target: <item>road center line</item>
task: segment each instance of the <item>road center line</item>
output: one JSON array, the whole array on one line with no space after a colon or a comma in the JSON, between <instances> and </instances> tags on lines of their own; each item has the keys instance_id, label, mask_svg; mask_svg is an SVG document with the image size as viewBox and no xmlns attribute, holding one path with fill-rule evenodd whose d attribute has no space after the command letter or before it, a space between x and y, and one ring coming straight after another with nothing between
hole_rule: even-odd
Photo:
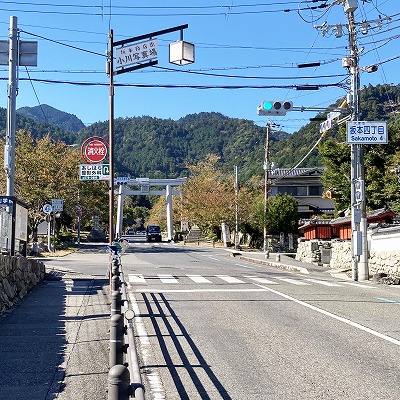
<instances>
[{"instance_id":1,"label":"road center line","mask_svg":"<svg viewBox=\"0 0 400 400\"><path fill-rule=\"evenodd\" d=\"M361 330L375 336L394 344L400 347L400 340L395 339L389 336L385 335L346 318L341 317L322 309L302 301L295 298L273 289L259 284L254 284L254 285L264 289L281 297L285 298L298 304L320 313L334 319Z\"/></svg>"}]
</instances>

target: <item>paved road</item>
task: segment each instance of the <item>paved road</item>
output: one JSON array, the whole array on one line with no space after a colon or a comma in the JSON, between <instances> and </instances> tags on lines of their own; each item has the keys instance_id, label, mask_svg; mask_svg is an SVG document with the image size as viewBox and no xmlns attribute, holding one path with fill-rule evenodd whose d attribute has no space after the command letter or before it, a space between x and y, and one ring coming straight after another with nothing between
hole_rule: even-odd
<instances>
[{"instance_id":1,"label":"paved road","mask_svg":"<svg viewBox=\"0 0 400 400\"><path fill-rule=\"evenodd\" d=\"M398 399L398 389L400 345L400 288L370 283L358 283L334 278L325 272L304 275L275 269L239 260L221 249L192 248L163 243L154 245L136 241L122 258L125 273L129 280L129 289L137 315L135 321L138 334L138 344L147 378L147 398L152 399L353 399Z\"/></svg>"}]
</instances>

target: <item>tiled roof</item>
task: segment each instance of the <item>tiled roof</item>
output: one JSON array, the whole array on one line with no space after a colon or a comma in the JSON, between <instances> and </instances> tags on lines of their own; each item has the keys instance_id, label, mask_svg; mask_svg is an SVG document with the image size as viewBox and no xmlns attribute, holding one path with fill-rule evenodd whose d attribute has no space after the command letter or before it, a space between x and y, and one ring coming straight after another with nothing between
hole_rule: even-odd
<instances>
[{"instance_id":1,"label":"tiled roof","mask_svg":"<svg viewBox=\"0 0 400 400\"><path fill-rule=\"evenodd\" d=\"M323 173L323 168L319 167L315 167L313 168L297 168L293 169L289 168L277 168L270 171L270 177L273 178L290 177L311 176L315 174L320 175Z\"/></svg>"}]
</instances>

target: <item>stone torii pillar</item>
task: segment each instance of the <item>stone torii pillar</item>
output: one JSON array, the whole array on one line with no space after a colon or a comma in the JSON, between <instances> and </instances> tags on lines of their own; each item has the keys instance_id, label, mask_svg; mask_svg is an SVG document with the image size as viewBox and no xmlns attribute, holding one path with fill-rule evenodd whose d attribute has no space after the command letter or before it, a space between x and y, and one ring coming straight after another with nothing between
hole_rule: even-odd
<instances>
[{"instance_id":1,"label":"stone torii pillar","mask_svg":"<svg viewBox=\"0 0 400 400\"><path fill-rule=\"evenodd\" d=\"M186 178L168 179L160 179L138 178L134 179L124 178L116 178L116 182L119 186L118 193L118 207L116 229L116 237L122 237L123 213L123 208L124 200L126 195L166 195L166 213L167 219L166 223L167 227L167 238L169 241L173 239L173 229L172 206L172 196L181 194L179 190L173 189L173 186L181 186L186 180ZM140 189L133 190L126 188L129 186L138 186ZM164 186L166 189L151 189L151 187L157 187Z\"/></svg>"}]
</instances>

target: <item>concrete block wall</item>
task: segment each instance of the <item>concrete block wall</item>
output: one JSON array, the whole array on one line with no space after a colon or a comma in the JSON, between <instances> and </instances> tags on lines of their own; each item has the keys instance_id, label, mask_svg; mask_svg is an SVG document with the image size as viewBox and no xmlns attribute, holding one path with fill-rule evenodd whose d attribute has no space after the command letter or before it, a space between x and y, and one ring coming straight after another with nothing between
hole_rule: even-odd
<instances>
[{"instance_id":1,"label":"concrete block wall","mask_svg":"<svg viewBox=\"0 0 400 400\"><path fill-rule=\"evenodd\" d=\"M23 257L15 257L0 255L0 314L17 302L18 300L22 298L39 282L45 277L45 266L43 263L36 260Z\"/></svg>"}]
</instances>

